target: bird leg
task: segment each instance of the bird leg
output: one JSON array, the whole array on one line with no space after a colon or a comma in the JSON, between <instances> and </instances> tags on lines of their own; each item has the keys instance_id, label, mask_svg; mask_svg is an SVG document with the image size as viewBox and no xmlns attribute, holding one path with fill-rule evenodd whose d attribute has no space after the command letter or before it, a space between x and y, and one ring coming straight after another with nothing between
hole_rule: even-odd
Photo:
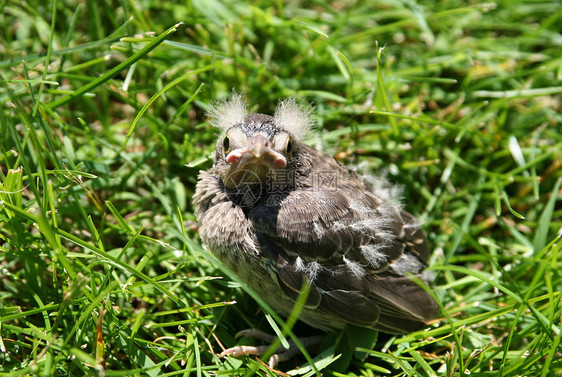
<instances>
[{"instance_id":1,"label":"bird leg","mask_svg":"<svg viewBox=\"0 0 562 377\"><path fill-rule=\"evenodd\" d=\"M244 337L261 339L270 345L258 346L238 346L226 349L218 356L223 357L230 355L236 357L247 355L262 355L268 350L275 339L275 336L256 329L248 329L238 332L235 336L235 338ZM300 350L293 340L289 340L289 350L282 346L281 345L269 359L268 363L270 368L274 368L279 362L288 360L302 352ZM318 335L316 336L312 336L299 338L300 342L305 349L312 346L316 345L321 342L325 335Z\"/></svg>"}]
</instances>

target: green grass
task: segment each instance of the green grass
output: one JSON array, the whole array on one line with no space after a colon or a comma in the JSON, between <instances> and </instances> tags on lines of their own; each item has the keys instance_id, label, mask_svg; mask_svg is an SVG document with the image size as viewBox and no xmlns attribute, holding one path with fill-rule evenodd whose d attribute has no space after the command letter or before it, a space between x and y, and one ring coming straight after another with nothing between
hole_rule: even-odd
<instances>
[{"instance_id":1,"label":"green grass","mask_svg":"<svg viewBox=\"0 0 562 377\"><path fill-rule=\"evenodd\" d=\"M374 347L362 331L331 334L318 357L315 371L327 376L562 376L561 314L562 152L562 7L560 1L502 0L492 3L402 0L337 2L311 1L70 1L0 1L0 373L9 375L70 376L202 376L275 375L254 357L218 359L222 346L235 346L234 332L251 326L272 332L272 322L287 336L311 331L298 323L291 333L264 305L261 310L237 279L224 270L201 248L191 202L198 171L210 167L216 133L204 116L211 100L228 96L232 89L246 92L256 111L271 112L278 99L291 95L314 103L319 124L311 141L344 162L374 172L403 187L403 205L422 220L432 247L433 292L442 306L442 316L425 331L393 337L380 334ZM278 367L291 375L315 373L301 356ZM349 340L364 346L354 352Z\"/></svg>"}]
</instances>

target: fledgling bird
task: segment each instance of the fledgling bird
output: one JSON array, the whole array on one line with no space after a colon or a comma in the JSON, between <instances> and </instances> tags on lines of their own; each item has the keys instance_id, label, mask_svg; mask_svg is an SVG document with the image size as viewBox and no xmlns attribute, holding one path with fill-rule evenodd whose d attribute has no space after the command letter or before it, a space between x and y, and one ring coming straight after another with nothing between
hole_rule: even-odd
<instances>
[{"instance_id":1,"label":"fledgling bird","mask_svg":"<svg viewBox=\"0 0 562 377\"><path fill-rule=\"evenodd\" d=\"M437 316L438 307L432 297L410 278L410 274L419 277L429 260L428 242L414 217L405 211L383 190L377 189L358 173L342 165L331 157L305 144L302 140L312 127L311 108L297 103L291 98L279 103L273 116L248 113L245 97L235 93L230 100L216 103L210 113L211 123L224 132L217 142L213 168L201 172L193 199L201 238L206 247L251 287L273 308L282 315L289 315L304 282L310 283L310 292L299 319L312 326L323 330L342 329L348 324L371 328L389 333L404 333L420 329ZM250 352L237 350L226 353L238 355Z\"/></svg>"}]
</instances>

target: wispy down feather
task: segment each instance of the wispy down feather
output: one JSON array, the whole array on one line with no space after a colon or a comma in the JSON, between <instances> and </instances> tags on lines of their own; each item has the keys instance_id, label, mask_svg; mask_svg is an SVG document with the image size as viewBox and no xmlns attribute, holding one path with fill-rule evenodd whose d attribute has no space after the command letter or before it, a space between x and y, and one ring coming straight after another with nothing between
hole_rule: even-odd
<instances>
[{"instance_id":1,"label":"wispy down feather","mask_svg":"<svg viewBox=\"0 0 562 377\"><path fill-rule=\"evenodd\" d=\"M305 137L314 125L314 121L312 118L313 107L306 104L297 104L294 98L291 97L279 102L276 108L274 116L275 124L287 131L300 140ZM233 92L231 99L220 100L211 104L211 108L207 115L210 117L210 123L214 126L223 130L226 130L235 125L243 122L248 114L248 107L246 97L242 94Z\"/></svg>"},{"instance_id":2,"label":"wispy down feather","mask_svg":"<svg viewBox=\"0 0 562 377\"><path fill-rule=\"evenodd\" d=\"M243 122L248 114L246 97L242 94L234 92L230 100L223 100L217 101L211 104L211 109L207 115L210 117L210 122L213 126L221 129L224 131L237 124Z\"/></svg>"},{"instance_id":3,"label":"wispy down feather","mask_svg":"<svg viewBox=\"0 0 562 377\"><path fill-rule=\"evenodd\" d=\"M298 139L303 139L313 126L314 122L311 115L312 115L313 107L305 104L297 104L294 98L290 97L282 101L277 105L274 116L275 123L290 133Z\"/></svg>"}]
</instances>

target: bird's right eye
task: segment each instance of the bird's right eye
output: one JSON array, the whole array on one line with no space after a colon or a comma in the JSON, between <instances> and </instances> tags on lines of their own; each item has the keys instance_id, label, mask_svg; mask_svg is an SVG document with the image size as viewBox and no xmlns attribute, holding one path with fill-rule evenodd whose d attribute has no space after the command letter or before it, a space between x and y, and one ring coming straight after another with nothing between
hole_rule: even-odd
<instances>
[{"instance_id":1,"label":"bird's right eye","mask_svg":"<svg viewBox=\"0 0 562 377\"><path fill-rule=\"evenodd\" d=\"M225 136L224 140L223 141L223 148L225 153L229 153L230 151L230 141L228 136Z\"/></svg>"}]
</instances>

